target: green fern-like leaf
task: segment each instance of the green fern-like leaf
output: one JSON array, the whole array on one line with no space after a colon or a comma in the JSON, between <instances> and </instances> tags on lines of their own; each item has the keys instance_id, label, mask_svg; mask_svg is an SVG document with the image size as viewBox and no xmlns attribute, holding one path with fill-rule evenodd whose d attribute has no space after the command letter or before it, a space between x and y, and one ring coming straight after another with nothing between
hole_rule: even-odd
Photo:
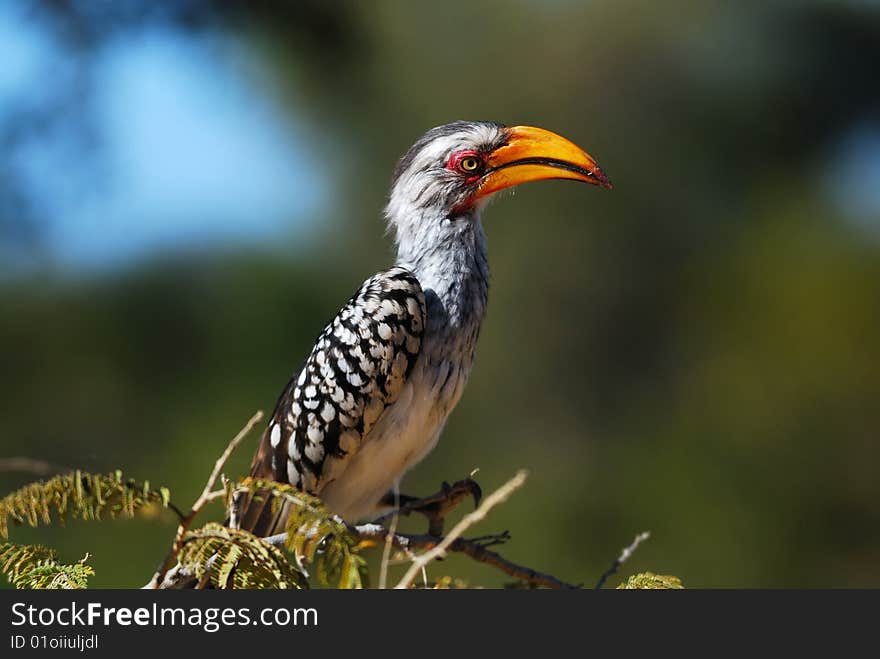
<instances>
[{"instance_id":1,"label":"green fern-like leaf","mask_svg":"<svg viewBox=\"0 0 880 659\"><path fill-rule=\"evenodd\" d=\"M651 572L646 572L630 576L627 581L617 586L617 589L684 589L680 579L675 576L655 574Z\"/></svg>"},{"instance_id":2,"label":"green fern-like leaf","mask_svg":"<svg viewBox=\"0 0 880 659\"><path fill-rule=\"evenodd\" d=\"M131 479L124 479L121 470L108 474L91 474L78 471L56 476L48 480L29 484L0 500L0 537L7 538L9 522L34 526L51 523L53 510L57 518L62 522L68 517L90 520L100 519L103 515L132 517L138 509L148 504L157 504L165 508L169 505L170 495L168 488L153 489L148 481L138 483Z\"/></svg>"},{"instance_id":3,"label":"green fern-like leaf","mask_svg":"<svg viewBox=\"0 0 880 659\"><path fill-rule=\"evenodd\" d=\"M232 529L216 523L208 523L203 527L186 535L178 559L182 566L192 570L199 580L208 580L215 588L258 589L299 589L307 586L303 576L290 562L282 551L248 532L238 529Z\"/></svg>"},{"instance_id":4,"label":"green fern-like leaf","mask_svg":"<svg viewBox=\"0 0 880 659\"><path fill-rule=\"evenodd\" d=\"M343 520L327 511L320 499L302 492L289 484L246 478L241 481L239 486L251 492L256 496L273 496L273 507L284 505L289 509L286 548L295 555L298 565L312 569L320 583L343 589L363 589L366 579L366 562L358 553L357 541L352 535Z\"/></svg>"},{"instance_id":5,"label":"green fern-like leaf","mask_svg":"<svg viewBox=\"0 0 880 659\"><path fill-rule=\"evenodd\" d=\"M55 550L38 545L19 545L5 543L0 545L0 570L17 589L86 589L88 577L95 575L93 569L87 565L88 555L75 564L62 564L57 562Z\"/></svg>"}]
</instances>

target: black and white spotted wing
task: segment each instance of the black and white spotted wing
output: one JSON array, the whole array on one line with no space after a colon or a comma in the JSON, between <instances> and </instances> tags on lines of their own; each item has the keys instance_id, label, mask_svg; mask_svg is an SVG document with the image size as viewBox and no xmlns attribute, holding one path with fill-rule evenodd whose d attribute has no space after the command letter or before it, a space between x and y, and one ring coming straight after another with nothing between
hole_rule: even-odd
<instances>
[{"instance_id":1,"label":"black and white spotted wing","mask_svg":"<svg viewBox=\"0 0 880 659\"><path fill-rule=\"evenodd\" d=\"M279 401L262 439L251 472L253 476L293 484L310 493L319 495L325 485L342 474L349 458L357 451L384 410L396 400L412 370L420 350L426 318L425 298L418 280L406 268L394 267L367 280L322 332L298 375L289 382ZM252 510L241 516L242 529L255 522Z\"/></svg>"}]
</instances>

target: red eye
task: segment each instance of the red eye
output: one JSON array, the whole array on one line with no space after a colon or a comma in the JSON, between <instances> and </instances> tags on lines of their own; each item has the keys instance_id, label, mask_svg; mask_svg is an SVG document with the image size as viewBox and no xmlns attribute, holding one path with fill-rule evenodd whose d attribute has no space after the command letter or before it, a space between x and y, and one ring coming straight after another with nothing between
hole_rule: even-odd
<instances>
[{"instance_id":1,"label":"red eye","mask_svg":"<svg viewBox=\"0 0 880 659\"><path fill-rule=\"evenodd\" d=\"M483 161L480 155L473 151L462 151L451 154L447 166L448 169L455 170L468 175L478 175L483 168Z\"/></svg>"}]
</instances>

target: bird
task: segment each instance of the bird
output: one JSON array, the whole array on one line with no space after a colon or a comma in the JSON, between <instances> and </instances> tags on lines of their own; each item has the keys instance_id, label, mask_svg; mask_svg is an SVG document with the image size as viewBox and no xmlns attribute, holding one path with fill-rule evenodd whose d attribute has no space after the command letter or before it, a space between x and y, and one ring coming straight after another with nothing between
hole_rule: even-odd
<instances>
[{"instance_id":1,"label":"bird","mask_svg":"<svg viewBox=\"0 0 880 659\"><path fill-rule=\"evenodd\" d=\"M450 414L460 400L474 362L476 345L488 302L489 274L486 237L480 216L488 201L498 192L528 182L549 179L566 179L612 189L610 181L591 155L563 136L542 128L482 121L457 121L431 128L407 150L393 171L385 215L396 245L396 261L391 267L368 278L320 333L309 355L284 388L267 423L251 465L250 477L286 483L319 498L330 512L351 523L376 517L404 474L434 448ZM262 537L283 531L288 509L268 505L266 498L247 496L234 501L231 524Z\"/></svg>"}]
</instances>

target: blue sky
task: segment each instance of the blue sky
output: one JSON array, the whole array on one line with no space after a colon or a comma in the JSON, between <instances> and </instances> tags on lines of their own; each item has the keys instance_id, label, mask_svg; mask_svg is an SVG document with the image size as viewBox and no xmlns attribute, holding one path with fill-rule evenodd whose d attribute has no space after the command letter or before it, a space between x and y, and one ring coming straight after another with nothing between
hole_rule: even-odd
<instances>
[{"instance_id":1,"label":"blue sky","mask_svg":"<svg viewBox=\"0 0 880 659\"><path fill-rule=\"evenodd\" d=\"M244 47L222 34L194 35L159 27L129 34L103 47L89 70L89 97L83 100L95 149L82 149L82 127L59 121L57 129L24 141L14 153L6 153L46 226L48 256L54 265L78 270L124 265L169 250L205 249L232 241L268 242L300 226L321 209L327 192L324 179L294 119L274 103L269 81ZM0 58L9 65L0 66L0 122L9 109L37 102L73 74L69 55L34 23L30 23L5 4L0 9Z\"/></svg>"},{"instance_id":2,"label":"blue sky","mask_svg":"<svg viewBox=\"0 0 880 659\"><path fill-rule=\"evenodd\" d=\"M856 124L839 142L831 158L833 165L833 177L822 176L831 197L837 207L841 209L845 216L880 237L880 124L865 122Z\"/></svg>"}]
</instances>

